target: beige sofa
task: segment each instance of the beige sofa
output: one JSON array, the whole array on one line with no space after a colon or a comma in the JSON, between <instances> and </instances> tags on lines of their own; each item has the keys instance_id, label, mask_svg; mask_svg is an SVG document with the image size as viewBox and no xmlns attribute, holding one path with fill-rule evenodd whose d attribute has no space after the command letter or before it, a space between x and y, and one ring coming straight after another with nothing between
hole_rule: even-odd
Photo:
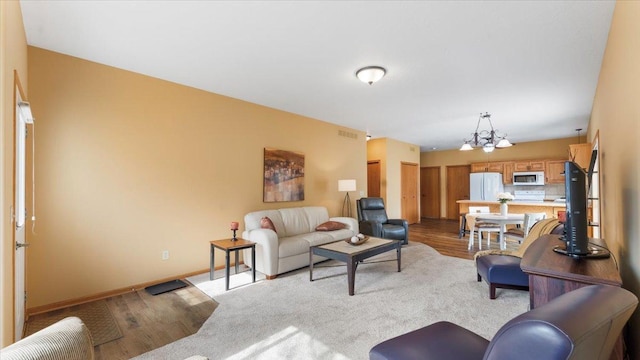
<instances>
[{"instance_id":1,"label":"beige sofa","mask_svg":"<svg viewBox=\"0 0 640 360\"><path fill-rule=\"evenodd\" d=\"M0 350L0 359L5 360L91 360L95 359L93 341L89 330L79 317L67 317ZM207 360L208 358L201 356L193 356L184 360Z\"/></svg>"},{"instance_id":2,"label":"beige sofa","mask_svg":"<svg viewBox=\"0 0 640 360\"><path fill-rule=\"evenodd\" d=\"M256 248L256 270L262 273L269 279L274 279L277 275L309 265L309 250L310 246L320 245L348 238L358 233L358 223L356 219L347 217L339 217L329 218L326 207L310 206L308 207L287 208L276 210L266 210L247 213L244 218L245 228L242 234L243 238L257 243ZM329 231L316 231L317 226L328 221L335 221L347 225L344 229ZM275 227L275 231L261 227L261 221L263 217L268 217ZM244 263L250 266L252 264L251 251L247 249L243 251ZM313 259L314 263L326 259L318 256Z\"/></svg>"},{"instance_id":3,"label":"beige sofa","mask_svg":"<svg viewBox=\"0 0 640 360\"><path fill-rule=\"evenodd\" d=\"M38 359L57 360L61 359L70 360L89 360L94 359L94 352L92 339L89 331L82 321L76 317L68 317L21 340L0 350L0 358L3 360L25 360Z\"/></svg>"}]
</instances>

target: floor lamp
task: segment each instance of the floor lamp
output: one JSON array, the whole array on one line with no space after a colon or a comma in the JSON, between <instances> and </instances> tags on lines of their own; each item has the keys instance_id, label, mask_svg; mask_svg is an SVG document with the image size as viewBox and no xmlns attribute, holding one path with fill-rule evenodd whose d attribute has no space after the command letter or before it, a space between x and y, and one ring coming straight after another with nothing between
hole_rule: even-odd
<instances>
[{"instance_id":1,"label":"floor lamp","mask_svg":"<svg viewBox=\"0 0 640 360\"><path fill-rule=\"evenodd\" d=\"M349 191L356 191L356 179L348 179L346 180L338 180L338 190L341 192L346 192L346 194L343 202L342 211L342 217L352 217L352 208L351 201L349 195Z\"/></svg>"}]
</instances>

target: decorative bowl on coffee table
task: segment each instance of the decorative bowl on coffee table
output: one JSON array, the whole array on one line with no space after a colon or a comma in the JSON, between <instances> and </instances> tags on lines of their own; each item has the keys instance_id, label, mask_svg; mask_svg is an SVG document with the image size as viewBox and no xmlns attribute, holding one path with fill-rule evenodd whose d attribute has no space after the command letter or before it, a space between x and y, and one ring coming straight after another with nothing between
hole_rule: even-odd
<instances>
[{"instance_id":1,"label":"decorative bowl on coffee table","mask_svg":"<svg viewBox=\"0 0 640 360\"><path fill-rule=\"evenodd\" d=\"M351 238L348 238L344 240L346 242L351 245L357 246L362 244L369 240L369 236L364 236L364 238L360 239L356 242L355 243L351 241Z\"/></svg>"}]
</instances>

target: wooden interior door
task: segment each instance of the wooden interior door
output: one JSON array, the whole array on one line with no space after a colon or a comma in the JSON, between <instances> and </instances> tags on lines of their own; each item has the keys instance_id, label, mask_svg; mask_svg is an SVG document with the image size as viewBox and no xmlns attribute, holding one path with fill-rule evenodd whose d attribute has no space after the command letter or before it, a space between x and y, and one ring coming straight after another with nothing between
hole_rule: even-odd
<instances>
[{"instance_id":1,"label":"wooden interior door","mask_svg":"<svg viewBox=\"0 0 640 360\"><path fill-rule=\"evenodd\" d=\"M420 212L422 218L427 218L436 219L440 218L441 199L440 188L440 178L441 170L440 166L436 166L432 167L420 167Z\"/></svg>"},{"instance_id":2,"label":"wooden interior door","mask_svg":"<svg viewBox=\"0 0 640 360\"><path fill-rule=\"evenodd\" d=\"M401 213L402 218L407 220L409 224L420 223L419 212L418 187L418 164L401 162Z\"/></svg>"},{"instance_id":3,"label":"wooden interior door","mask_svg":"<svg viewBox=\"0 0 640 360\"><path fill-rule=\"evenodd\" d=\"M470 196L470 169L469 165L460 165L456 166L447 166L446 173L446 185L447 189L446 194L446 209L447 219L454 220L459 220L459 212L457 200L468 200Z\"/></svg>"},{"instance_id":4,"label":"wooden interior door","mask_svg":"<svg viewBox=\"0 0 640 360\"><path fill-rule=\"evenodd\" d=\"M372 161L367 161L367 197L380 197L380 189L381 177L380 160L376 160Z\"/></svg>"}]
</instances>

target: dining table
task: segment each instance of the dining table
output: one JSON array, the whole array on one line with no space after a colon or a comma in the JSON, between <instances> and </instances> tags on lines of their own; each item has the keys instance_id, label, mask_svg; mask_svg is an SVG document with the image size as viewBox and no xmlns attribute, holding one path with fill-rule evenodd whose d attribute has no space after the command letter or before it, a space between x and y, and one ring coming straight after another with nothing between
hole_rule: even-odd
<instances>
[{"instance_id":1,"label":"dining table","mask_svg":"<svg viewBox=\"0 0 640 360\"><path fill-rule=\"evenodd\" d=\"M504 234L506 230L506 225L511 224L522 225L524 222L524 214L519 214L507 213L506 215L502 215L499 213L467 213L466 218L467 224L470 230L470 237L473 238L474 234L475 221L481 221L499 224L499 242L501 250L506 250L506 245Z\"/></svg>"}]
</instances>

